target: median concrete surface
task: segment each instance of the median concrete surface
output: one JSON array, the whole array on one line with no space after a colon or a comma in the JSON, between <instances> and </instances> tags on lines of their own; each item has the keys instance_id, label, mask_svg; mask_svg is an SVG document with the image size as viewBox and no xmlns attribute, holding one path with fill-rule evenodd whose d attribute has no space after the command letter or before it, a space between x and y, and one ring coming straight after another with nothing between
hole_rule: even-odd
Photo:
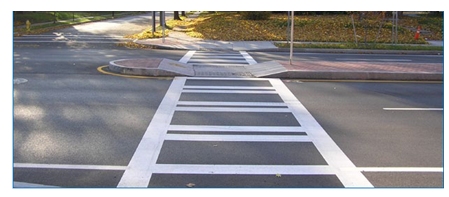
<instances>
[{"instance_id":1,"label":"median concrete surface","mask_svg":"<svg viewBox=\"0 0 449 197\"><path fill-rule=\"evenodd\" d=\"M437 63L414 64L399 62L340 62L318 61L294 61L290 63L289 61L267 61L237 68L215 67L208 68L208 72L210 76L233 77L270 77L294 79L317 79L340 80L420 80L443 81L443 63ZM237 41L227 41L203 40L195 38L191 38L178 32L169 37L156 39L138 40L137 43L152 46L150 47L161 49L184 50L207 51L288 51L288 49L277 48L272 42L266 41L251 41L247 42ZM196 67L195 65L162 58L148 58L144 59L131 59L110 61L109 70L123 74L153 76L207 76L204 71L205 67ZM386 50L322 49L294 49L295 52L322 52L331 53L386 54L443 55L443 51L408 51ZM213 69L221 73L220 75L214 74ZM432 43L441 46L442 42L434 42Z\"/></svg>"}]
</instances>

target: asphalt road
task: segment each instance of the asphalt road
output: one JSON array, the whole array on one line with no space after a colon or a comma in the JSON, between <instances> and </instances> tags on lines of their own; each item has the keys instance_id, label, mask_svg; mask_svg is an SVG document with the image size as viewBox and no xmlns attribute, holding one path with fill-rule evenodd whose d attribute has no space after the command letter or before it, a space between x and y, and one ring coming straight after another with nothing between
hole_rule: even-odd
<instances>
[{"instance_id":1,"label":"asphalt road","mask_svg":"<svg viewBox=\"0 0 449 197\"><path fill-rule=\"evenodd\" d=\"M415 55L407 54L409 55L401 54L368 54L346 53L307 53L297 52L293 57L295 61L320 61L343 62L361 62L374 63L385 62L408 63L443 63L443 55ZM272 52L268 53L262 52L254 52L250 54L256 61L261 62L276 60L287 61L289 60L289 52Z\"/></svg>"},{"instance_id":2,"label":"asphalt road","mask_svg":"<svg viewBox=\"0 0 449 197\"><path fill-rule=\"evenodd\" d=\"M348 174L356 177L355 186L382 188L443 188L443 83L345 82L329 82L269 79L246 79L158 78L139 79L108 75L98 72L97 68L113 60L125 58L160 57L180 60L187 51L138 50L119 47L114 43L90 43L86 41L74 44L68 42L14 43L14 79L25 79L14 84L13 161L13 179L16 187L37 187L112 188L144 183L142 187L171 188L195 187L200 188L338 188L354 186ZM267 53L250 54L258 61L280 55ZM326 165L335 167L348 173L335 172Z\"/></svg>"}]
</instances>

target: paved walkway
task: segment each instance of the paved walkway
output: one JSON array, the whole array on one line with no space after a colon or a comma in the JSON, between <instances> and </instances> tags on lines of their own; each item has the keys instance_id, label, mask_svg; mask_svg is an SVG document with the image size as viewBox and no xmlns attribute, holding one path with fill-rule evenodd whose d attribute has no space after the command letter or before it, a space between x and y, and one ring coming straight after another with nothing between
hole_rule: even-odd
<instances>
[{"instance_id":1,"label":"paved walkway","mask_svg":"<svg viewBox=\"0 0 449 197\"><path fill-rule=\"evenodd\" d=\"M363 62L339 62L317 61L297 62L277 61L271 61L250 65L241 72L249 72L253 73L252 77L272 77L302 79L374 80L434 80L439 81L443 80L443 63L412 64L408 63L388 62L371 63ZM169 37L156 39L138 40L136 43L147 45L160 49L188 50L203 51L289 51L289 49L282 49L275 46L273 42L269 41L228 41L206 40L196 38L192 38L181 32L171 32ZM141 60L112 61L108 67L115 72L130 74L142 75L163 76L192 75L195 68L191 65L178 62L174 63L170 60L139 59ZM294 49L295 52L324 52L347 53L371 53L398 54L412 54L443 55L443 51L394 51L384 50L322 49ZM429 41L430 45L443 46L443 41Z\"/></svg>"}]
</instances>

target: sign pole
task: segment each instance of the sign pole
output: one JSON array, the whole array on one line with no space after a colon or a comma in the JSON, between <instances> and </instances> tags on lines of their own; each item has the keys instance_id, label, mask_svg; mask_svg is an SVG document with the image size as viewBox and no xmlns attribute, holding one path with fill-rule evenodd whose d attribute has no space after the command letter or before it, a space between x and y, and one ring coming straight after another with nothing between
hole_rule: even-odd
<instances>
[{"instance_id":1,"label":"sign pole","mask_svg":"<svg viewBox=\"0 0 449 197\"><path fill-rule=\"evenodd\" d=\"M293 43L294 39L293 41L294 29L294 11L292 11L291 17L292 15L291 24L291 28L290 35L291 33L290 38L291 36L290 41L290 65L292 65L293 48Z\"/></svg>"},{"instance_id":2,"label":"sign pole","mask_svg":"<svg viewBox=\"0 0 449 197\"><path fill-rule=\"evenodd\" d=\"M165 12L166 11L162 12L162 19L160 20L164 21L162 23L162 36L163 34L162 38L162 42L165 43Z\"/></svg>"}]
</instances>

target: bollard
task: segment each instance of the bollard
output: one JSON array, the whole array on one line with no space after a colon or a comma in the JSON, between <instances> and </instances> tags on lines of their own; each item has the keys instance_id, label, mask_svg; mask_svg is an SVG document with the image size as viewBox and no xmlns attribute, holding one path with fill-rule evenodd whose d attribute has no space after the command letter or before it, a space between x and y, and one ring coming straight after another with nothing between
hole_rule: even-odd
<instances>
[{"instance_id":1,"label":"bollard","mask_svg":"<svg viewBox=\"0 0 449 197\"><path fill-rule=\"evenodd\" d=\"M31 24L29 20L27 20L26 23L26 28L27 32L30 32Z\"/></svg>"}]
</instances>

